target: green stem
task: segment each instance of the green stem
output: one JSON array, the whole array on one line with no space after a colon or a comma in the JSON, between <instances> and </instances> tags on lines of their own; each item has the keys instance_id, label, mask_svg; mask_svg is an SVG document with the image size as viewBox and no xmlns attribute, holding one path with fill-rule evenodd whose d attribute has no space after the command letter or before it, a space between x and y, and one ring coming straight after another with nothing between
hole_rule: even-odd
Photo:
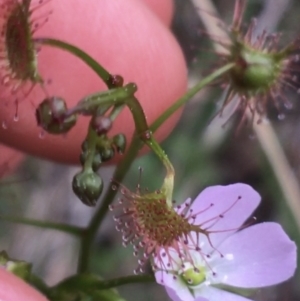
<instances>
[{"instance_id":1,"label":"green stem","mask_svg":"<svg viewBox=\"0 0 300 301\"><path fill-rule=\"evenodd\" d=\"M149 148L153 150L153 151L164 165L166 169L166 174L163 185L162 186L162 191L166 197L166 201L169 206L172 207L172 198L174 186L174 179L175 173L174 168L170 161L169 160L167 155L161 148L157 141L153 138L152 133L149 139L149 140L142 141L149 146Z\"/></svg>"},{"instance_id":2,"label":"green stem","mask_svg":"<svg viewBox=\"0 0 300 301\"><path fill-rule=\"evenodd\" d=\"M80 100L76 106L66 112L65 115L67 117L74 114L81 113L85 115L94 115L96 110L98 110L102 108L101 113L107 111L109 106L115 105L122 105L127 102L125 100L133 96L137 89L136 84L130 83L123 87L113 88L109 90L96 93L88 96Z\"/></svg>"},{"instance_id":3,"label":"green stem","mask_svg":"<svg viewBox=\"0 0 300 301\"><path fill-rule=\"evenodd\" d=\"M92 218L86 230L81 242L81 248L79 257L78 270L80 273L87 271L88 267L88 262L91 246L97 233L97 231L101 224L105 216L109 206L112 202L118 191L109 188L103 198L103 201ZM234 64L228 64L214 72L210 75L206 77L190 90L155 120L150 127L154 133L170 116L203 88L231 69ZM135 134L124 158L117 167L113 176L113 178L116 182L121 183L130 167L138 152L143 145L142 140L141 142Z\"/></svg>"},{"instance_id":4,"label":"green stem","mask_svg":"<svg viewBox=\"0 0 300 301\"><path fill-rule=\"evenodd\" d=\"M113 88L107 91L97 93L84 98L79 101L78 105L68 111L65 115L67 117L74 114L83 112L86 115L93 115L95 110L101 106L113 105L118 107L113 114L119 113L119 110L124 104L127 105L131 112L135 123L136 130L141 139L145 140L149 139L148 134L149 129L143 109L141 105L137 99L132 95L137 91L137 87L134 83L130 83L125 86L118 88Z\"/></svg>"},{"instance_id":5,"label":"green stem","mask_svg":"<svg viewBox=\"0 0 300 301\"><path fill-rule=\"evenodd\" d=\"M89 96L81 100L76 107L68 112L68 114L72 114L77 113L83 110L85 112L91 112L100 106L104 106L111 104L122 106L124 103L128 106L133 116L134 121L137 134L143 142L149 146L163 163L167 171L167 176L164 183L163 188L165 188L167 200L171 205L172 201L172 196L174 176L174 169L166 154L155 140L148 126L143 109L140 103L133 95L136 91L137 88L135 84L129 84L121 88L117 88ZM115 112L119 112L117 109Z\"/></svg>"},{"instance_id":6,"label":"green stem","mask_svg":"<svg viewBox=\"0 0 300 301\"><path fill-rule=\"evenodd\" d=\"M153 137L152 133L149 129L147 123L142 107L135 97L129 97L122 100L117 99L115 104L124 102L129 108L132 113L134 118L137 135L143 142L149 146L163 163L167 172L163 186L163 189L167 199L168 203L172 204L172 195L174 183L174 169L167 156ZM81 248L79 256L78 271L81 273L87 271L90 248L99 226L107 211L108 207L116 193L117 192L104 196L104 200L96 213L90 223L82 238L81 244ZM120 164L114 176L114 180L120 182L125 175L131 163L134 159L140 147L139 143L132 141L131 145L127 153L126 159L124 165Z\"/></svg>"},{"instance_id":7,"label":"green stem","mask_svg":"<svg viewBox=\"0 0 300 301\"><path fill-rule=\"evenodd\" d=\"M110 280L102 280L94 275L84 274L80 274L82 275L77 275L69 278L60 283L53 288L56 292L61 291L75 291L73 290L87 292L108 289L123 285L135 283L139 283L154 282L155 280L154 275L135 275L117 278Z\"/></svg>"},{"instance_id":8,"label":"green stem","mask_svg":"<svg viewBox=\"0 0 300 301\"><path fill-rule=\"evenodd\" d=\"M38 38L33 40L35 43L54 47L61 49L70 53L77 57L87 64L104 82L107 86L109 88L113 88L114 86L112 82L112 75L94 59L85 52L83 51L79 48L73 45L63 41L49 38Z\"/></svg>"},{"instance_id":9,"label":"green stem","mask_svg":"<svg viewBox=\"0 0 300 301\"><path fill-rule=\"evenodd\" d=\"M50 221L44 221L26 218L20 217L19 219L18 217L4 216L0 215L0 220L1 220L14 223L22 224L36 227L54 230L56 230L70 234L79 237L81 237L83 233L84 229L79 227L66 224L49 222Z\"/></svg>"},{"instance_id":10,"label":"green stem","mask_svg":"<svg viewBox=\"0 0 300 301\"><path fill-rule=\"evenodd\" d=\"M86 159L83 165L83 168L84 172L92 171L93 160L96 152L96 148L98 136L97 134L91 126L91 124L89 127L87 136L86 141L88 145L88 154Z\"/></svg>"},{"instance_id":11,"label":"green stem","mask_svg":"<svg viewBox=\"0 0 300 301\"><path fill-rule=\"evenodd\" d=\"M46 283L40 278L37 276L33 274L30 275L29 283L33 286L43 294L50 300L52 300L52 295L53 293L50 287L48 287Z\"/></svg>"},{"instance_id":12,"label":"green stem","mask_svg":"<svg viewBox=\"0 0 300 301\"><path fill-rule=\"evenodd\" d=\"M232 63L230 63L226 65L217 70L208 76L202 79L197 85L192 88L182 97L178 100L170 107L166 110L151 124L150 129L154 132L173 114L182 106L189 100L194 96L203 88L211 83L221 76L223 75L231 69L235 65Z\"/></svg>"},{"instance_id":13,"label":"green stem","mask_svg":"<svg viewBox=\"0 0 300 301\"><path fill-rule=\"evenodd\" d=\"M112 110L109 114L110 117L113 122L117 117L121 111L122 111L125 106L126 105L118 105L114 106Z\"/></svg>"},{"instance_id":14,"label":"green stem","mask_svg":"<svg viewBox=\"0 0 300 301\"><path fill-rule=\"evenodd\" d=\"M147 138L146 134L149 129L142 106L139 102L133 95L137 91L137 87L134 83L130 83L122 87L118 88L114 88L107 91L97 93L84 98L80 100L77 106L67 112L66 115L67 116L77 113L84 112L85 114L89 114L93 115L95 110L101 106L113 105L116 106L121 106L125 104L130 110L132 114L135 124L136 130L142 140Z\"/></svg>"},{"instance_id":15,"label":"green stem","mask_svg":"<svg viewBox=\"0 0 300 301\"><path fill-rule=\"evenodd\" d=\"M80 59L90 67L103 81L110 90L117 87L113 76L102 66L98 62L85 52L79 48L73 45L63 41L55 39L47 38L38 38L33 41L43 45L55 47L67 51ZM120 105L116 105L113 109L111 119L115 119L125 106Z\"/></svg>"},{"instance_id":16,"label":"green stem","mask_svg":"<svg viewBox=\"0 0 300 301\"><path fill-rule=\"evenodd\" d=\"M78 268L78 272L82 273L88 270L88 260L90 253L91 246L97 233L98 229L104 218L107 212L109 206L112 202L118 192L110 186L105 195L101 204L92 218L81 240L81 245L79 257ZM135 158L142 144L140 140L135 135L129 147L127 152L124 158L117 167L113 176L114 181L121 183L125 176L131 164Z\"/></svg>"}]
</instances>

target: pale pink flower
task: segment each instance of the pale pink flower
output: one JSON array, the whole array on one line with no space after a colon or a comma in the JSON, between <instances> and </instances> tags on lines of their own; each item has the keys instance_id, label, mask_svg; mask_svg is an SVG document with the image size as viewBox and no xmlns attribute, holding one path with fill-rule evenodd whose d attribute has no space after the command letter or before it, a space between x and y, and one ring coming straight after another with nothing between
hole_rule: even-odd
<instances>
[{"instance_id":1,"label":"pale pink flower","mask_svg":"<svg viewBox=\"0 0 300 301\"><path fill-rule=\"evenodd\" d=\"M196 239L199 245L193 250L191 246L185 256L178 256L178 251L169 249L167 256L163 249L155 261L161 264L155 275L157 282L165 286L168 294L175 301L230 301L251 300L229 291L234 291L238 288L246 290L271 286L282 282L293 276L296 268L296 244L290 240L283 230L280 225L272 222L257 224L242 230L238 231L260 202L260 195L249 186L244 184L233 184L235 185L209 187L200 194L189 208L190 212L197 213L193 222L206 229L209 235L191 233L189 237L189 244L194 247ZM185 205L177 209L179 214Z\"/></svg>"}]
</instances>

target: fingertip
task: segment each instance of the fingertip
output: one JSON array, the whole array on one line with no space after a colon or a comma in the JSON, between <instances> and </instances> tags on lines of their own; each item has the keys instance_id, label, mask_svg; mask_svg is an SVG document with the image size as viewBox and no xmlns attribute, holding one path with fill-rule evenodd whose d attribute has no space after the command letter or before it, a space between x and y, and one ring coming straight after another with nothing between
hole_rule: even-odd
<instances>
[{"instance_id":1,"label":"fingertip","mask_svg":"<svg viewBox=\"0 0 300 301\"><path fill-rule=\"evenodd\" d=\"M187 84L187 69L181 49L172 34L144 4L136 0L118 1L102 0L101 5L95 0L90 0L89 5L82 1L68 0L64 0L64 3L52 1L53 11L48 23L37 32L38 37L54 37L80 47L103 65L110 73L123 75L126 83L135 82L138 86L137 96L144 109L149 125L186 91ZM10 100L10 105L3 105L0 111L0 118L6 122L6 129L0 127L0 138L5 143L34 155L65 163L79 164L80 146L87 134L88 124L88 118L80 118L76 126L64 136L43 135L42 130L38 128L33 103L36 107L45 97L45 92L37 85L29 96L19 104L18 122L13 117L15 113L14 98ZM39 70L45 81L45 87L49 96L58 96L66 99L69 108L76 105L81 98L107 88L88 66L66 51L49 47L43 46L38 58ZM134 124L129 110L124 110L117 119L110 134L124 133L129 141L134 131ZM178 118L179 112L169 119L157 133L159 139L164 138L172 129Z\"/></svg>"},{"instance_id":2,"label":"fingertip","mask_svg":"<svg viewBox=\"0 0 300 301\"><path fill-rule=\"evenodd\" d=\"M3 176L4 177L13 173L20 164L24 158L24 154L16 150L6 146L2 144L0 144L0 180Z\"/></svg>"},{"instance_id":3,"label":"fingertip","mask_svg":"<svg viewBox=\"0 0 300 301\"><path fill-rule=\"evenodd\" d=\"M47 301L49 300L39 292L22 280L11 273L0 267L0 300L3 301Z\"/></svg>"},{"instance_id":4,"label":"fingertip","mask_svg":"<svg viewBox=\"0 0 300 301\"><path fill-rule=\"evenodd\" d=\"M173 4L173 0L143 0L146 5L151 9L166 26L170 26L172 21L174 9Z\"/></svg>"}]
</instances>

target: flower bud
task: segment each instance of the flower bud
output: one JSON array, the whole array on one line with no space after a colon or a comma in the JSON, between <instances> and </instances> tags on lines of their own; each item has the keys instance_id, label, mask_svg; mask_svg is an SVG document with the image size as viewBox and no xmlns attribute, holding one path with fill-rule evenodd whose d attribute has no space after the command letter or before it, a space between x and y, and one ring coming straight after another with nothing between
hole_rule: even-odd
<instances>
[{"instance_id":1,"label":"flower bud","mask_svg":"<svg viewBox=\"0 0 300 301\"><path fill-rule=\"evenodd\" d=\"M113 148L104 148L101 152L101 154L100 152L103 162L107 161L113 158L115 153Z\"/></svg>"},{"instance_id":2,"label":"flower bud","mask_svg":"<svg viewBox=\"0 0 300 301\"><path fill-rule=\"evenodd\" d=\"M39 127L40 126L48 132L54 134L59 134L68 132L75 124L77 119L77 115L72 115L68 117L64 117L67 110L66 102L62 98L56 97L52 97L50 98L46 98L39 106L36 111L36 116Z\"/></svg>"},{"instance_id":3,"label":"flower bud","mask_svg":"<svg viewBox=\"0 0 300 301\"><path fill-rule=\"evenodd\" d=\"M112 126L112 122L111 118L104 116L95 116L92 118L91 125L92 127L96 132L99 136L108 133Z\"/></svg>"},{"instance_id":4,"label":"flower bud","mask_svg":"<svg viewBox=\"0 0 300 301\"><path fill-rule=\"evenodd\" d=\"M118 153L123 154L126 148L126 136L123 134L118 134L113 137L113 143L115 146Z\"/></svg>"},{"instance_id":5,"label":"flower bud","mask_svg":"<svg viewBox=\"0 0 300 301\"><path fill-rule=\"evenodd\" d=\"M82 171L75 175L73 179L72 185L74 193L75 193L82 202L88 206L95 206L97 201L100 196L103 189L103 182L99 175L92 171Z\"/></svg>"},{"instance_id":6,"label":"flower bud","mask_svg":"<svg viewBox=\"0 0 300 301\"><path fill-rule=\"evenodd\" d=\"M118 75L111 75L111 77L109 79L109 84L114 87L122 87L124 82L124 80L122 76Z\"/></svg>"},{"instance_id":7,"label":"flower bud","mask_svg":"<svg viewBox=\"0 0 300 301\"><path fill-rule=\"evenodd\" d=\"M102 162L102 158L100 154L101 153L96 153L94 156L92 164L92 168L94 172L95 171L96 172L100 167Z\"/></svg>"}]
</instances>

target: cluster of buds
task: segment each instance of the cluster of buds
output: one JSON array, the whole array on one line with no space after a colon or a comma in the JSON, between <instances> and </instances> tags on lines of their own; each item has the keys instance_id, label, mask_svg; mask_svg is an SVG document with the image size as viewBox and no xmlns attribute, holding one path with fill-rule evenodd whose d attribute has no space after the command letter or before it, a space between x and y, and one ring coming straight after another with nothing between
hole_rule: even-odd
<instances>
[{"instance_id":1,"label":"cluster of buds","mask_svg":"<svg viewBox=\"0 0 300 301\"><path fill-rule=\"evenodd\" d=\"M114 157L115 153L123 154L125 150L126 146L126 139L125 135L121 134L117 134L111 138L104 136L97 141L95 152L93 156L92 165L92 169L96 172L100 167L102 163L108 161ZM88 141L85 140L82 145L82 149L80 157L80 161L82 165L86 162L88 158L90 153Z\"/></svg>"},{"instance_id":2,"label":"cluster of buds","mask_svg":"<svg viewBox=\"0 0 300 301\"><path fill-rule=\"evenodd\" d=\"M103 190L103 182L101 178L97 173L102 163L110 160L114 157L116 153L123 154L126 148L126 138L124 134L117 134L112 137L107 136L112 127L115 111L125 98L133 95L137 88L135 84L128 84L122 88L123 78L117 75L109 77L108 86L117 86L107 91L97 93L86 97L77 103L77 105L70 109L67 108L66 101L59 97L48 97L41 103L36 110L36 117L39 126L49 133L54 134L61 134L66 133L72 129L76 123L78 115L90 116L90 120L88 134L81 147L80 162L82 166L82 170L74 176L72 186L74 192L84 204L91 206L95 206Z\"/></svg>"},{"instance_id":3,"label":"cluster of buds","mask_svg":"<svg viewBox=\"0 0 300 301\"><path fill-rule=\"evenodd\" d=\"M94 116L90 123L89 135L82 145L82 151L80 157L80 161L83 167L83 170L74 176L72 186L75 193L83 203L89 206L95 206L97 201L100 196L103 189L103 182L101 178L97 173L102 163L108 161L114 157L115 153L123 154L126 147L126 137L122 134L118 134L110 138L106 135L112 126L112 122L110 118L105 116Z\"/></svg>"},{"instance_id":4,"label":"cluster of buds","mask_svg":"<svg viewBox=\"0 0 300 301\"><path fill-rule=\"evenodd\" d=\"M113 125L113 119L107 112L111 107L107 105L98 105L97 102L106 101L114 96L112 90L108 90L88 97L82 100L72 109L67 109L66 101L59 97L46 98L38 107L36 111L36 116L39 126L49 133L54 134L59 134L66 133L72 129L76 123L77 117L79 114L91 117L87 136L81 147L80 161L83 169L73 177L73 190L83 203L89 206L95 206L97 201L101 194L103 189L103 182L101 178L97 173L102 163L110 160L114 157L116 153L123 154L126 148L126 138L124 134L117 134L112 137L107 136ZM124 83L120 76L113 76L114 82L117 86ZM127 86L130 88L128 93L133 93L136 89L135 85L129 84L120 92L127 91ZM116 90L115 93L117 93L121 90Z\"/></svg>"},{"instance_id":5,"label":"cluster of buds","mask_svg":"<svg viewBox=\"0 0 300 301\"><path fill-rule=\"evenodd\" d=\"M43 39L34 38L35 32L45 24L52 11L42 9L40 16L35 13L42 7L46 7L49 0L6 0L1 4L0 15L0 42L2 42L0 61L0 84L1 88L0 95L2 99L7 99L7 103L13 99L16 106L15 118L18 119L18 101L25 98L38 83L47 96L38 106L36 110L36 119L39 126L46 132L57 135L66 134L75 126L79 115L88 115L91 119L88 134L83 144L80 159L83 168L81 172L74 177L73 185L74 191L86 205L94 205L101 193L103 186L102 178L97 174L101 164L113 158L116 153L124 154L126 146L126 140L124 134L118 134L111 138L107 135L112 126L112 121L117 115L119 111L115 110L113 118L108 110L114 111L115 107L122 104L114 102L115 97L110 95L114 88L123 89L120 98L125 99L130 91L132 96L136 89L135 85L127 94L127 88L123 88L124 81L121 76L110 74L87 54L83 54L82 60L99 71L98 74L110 90L96 94L96 98L88 97L71 109L67 107L67 102L62 97L55 95L48 95L45 85L48 81L43 79L38 70L38 63L37 54L43 44ZM55 40L57 42L64 45L64 49L69 49L72 54L84 53L80 49L74 50L74 45L68 48L66 42ZM95 101L103 101L100 105L92 103ZM23 95L16 95L20 90Z\"/></svg>"}]
</instances>

